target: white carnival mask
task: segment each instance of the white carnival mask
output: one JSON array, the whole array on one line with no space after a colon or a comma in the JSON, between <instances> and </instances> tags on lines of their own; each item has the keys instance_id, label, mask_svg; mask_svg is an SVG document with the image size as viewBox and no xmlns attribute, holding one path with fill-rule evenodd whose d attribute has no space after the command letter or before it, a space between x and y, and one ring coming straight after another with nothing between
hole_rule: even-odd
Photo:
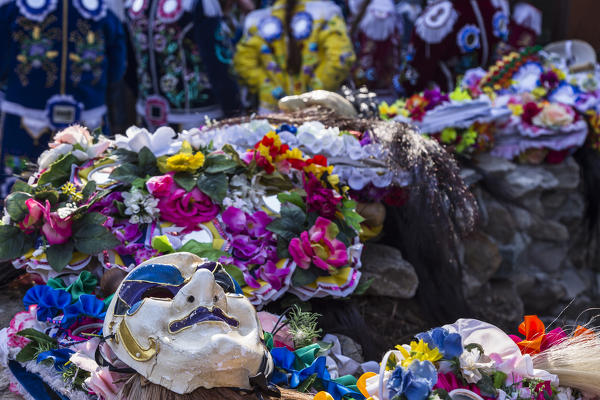
<instances>
[{"instance_id":1,"label":"white carnival mask","mask_svg":"<svg viewBox=\"0 0 600 400\"><path fill-rule=\"evenodd\" d=\"M256 311L249 301L241 294L236 294L236 285L220 264L206 260L189 253L176 253L155 258L141 264L130 272L120 285L108 308L103 328L107 342L119 359L150 381L179 394L189 393L198 388L230 387L251 389L249 378L272 369L272 360L263 343L262 332Z\"/></svg>"}]
</instances>

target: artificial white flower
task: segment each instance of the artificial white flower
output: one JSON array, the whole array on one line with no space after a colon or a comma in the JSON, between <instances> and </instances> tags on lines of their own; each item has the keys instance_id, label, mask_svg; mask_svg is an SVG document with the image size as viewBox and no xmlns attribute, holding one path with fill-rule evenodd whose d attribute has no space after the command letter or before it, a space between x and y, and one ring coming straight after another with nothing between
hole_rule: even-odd
<instances>
[{"instance_id":1,"label":"artificial white flower","mask_svg":"<svg viewBox=\"0 0 600 400\"><path fill-rule=\"evenodd\" d=\"M119 148L121 148L135 152L140 152L145 146L157 157L178 152L181 147L182 141L176 138L176 133L171 127L160 127L152 134L146 129L133 126L127 129L125 136L121 135L116 135L115 140L115 145Z\"/></svg>"},{"instance_id":2,"label":"artificial white flower","mask_svg":"<svg viewBox=\"0 0 600 400\"><path fill-rule=\"evenodd\" d=\"M472 348L471 350L465 350L459 358L461 370L465 380L469 383L476 384L482 377L482 373L493 373L494 363L487 355L481 353L480 349L476 348Z\"/></svg>"},{"instance_id":3,"label":"artificial white flower","mask_svg":"<svg viewBox=\"0 0 600 400\"><path fill-rule=\"evenodd\" d=\"M55 162L59 159L64 155L72 152L74 147L70 144L61 144L53 148L49 149L43 152L38 159L38 165L41 170L48 168L51 164Z\"/></svg>"},{"instance_id":4,"label":"artificial white flower","mask_svg":"<svg viewBox=\"0 0 600 400\"><path fill-rule=\"evenodd\" d=\"M63 207L62 207L56 210L58 214L61 219L65 219L71 215L77 210L77 206L73 203L68 203Z\"/></svg>"},{"instance_id":5,"label":"artificial white flower","mask_svg":"<svg viewBox=\"0 0 600 400\"><path fill-rule=\"evenodd\" d=\"M224 205L231 206L241 209L246 212L251 213L258 209L262 209L264 202L263 198L266 194L266 187L258 183L258 175L253 176L251 181L244 175L237 175L231 178L226 199L226 203L224 199Z\"/></svg>"},{"instance_id":6,"label":"artificial white flower","mask_svg":"<svg viewBox=\"0 0 600 400\"><path fill-rule=\"evenodd\" d=\"M125 210L125 214L130 216L129 222L133 224L139 224L150 223L159 216L159 209L157 208L158 200L149 194L145 194L135 188L130 192L126 192L122 194L126 208Z\"/></svg>"}]
</instances>

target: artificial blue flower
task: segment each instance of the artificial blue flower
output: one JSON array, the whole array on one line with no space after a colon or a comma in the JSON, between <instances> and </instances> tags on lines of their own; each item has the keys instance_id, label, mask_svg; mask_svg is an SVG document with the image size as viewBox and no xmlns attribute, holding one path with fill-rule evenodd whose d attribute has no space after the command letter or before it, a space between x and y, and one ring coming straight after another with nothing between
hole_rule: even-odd
<instances>
[{"instance_id":1,"label":"artificial blue flower","mask_svg":"<svg viewBox=\"0 0 600 400\"><path fill-rule=\"evenodd\" d=\"M31 305L37 305L37 319L40 321L46 321L56 316L58 312L68 306L72 300L71 294L61 289L54 289L45 285L36 285L29 289L26 293L23 300L25 307L29 307Z\"/></svg>"},{"instance_id":2,"label":"artificial blue flower","mask_svg":"<svg viewBox=\"0 0 600 400\"><path fill-rule=\"evenodd\" d=\"M84 294L79 297L78 301L64 308L63 312L64 315L60 326L67 327L73 324L79 316L87 316L99 319L103 319L105 315L104 309L105 307L105 303L97 298L93 295Z\"/></svg>"},{"instance_id":3,"label":"artificial blue flower","mask_svg":"<svg viewBox=\"0 0 600 400\"><path fill-rule=\"evenodd\" d=\"M297 133L297 129L295 126L287 124L281 124L276 130L277 134L283 131L291 132L289 133L295 134Z\"/></svg>"},{"instance_id":4,"label":"artificial blue flower","mask_svg":"<svg viewBox=\"0 0 600 400\"><path fill-rule=\"evenodd\" d=\"M451 333L447 330L441 327L437 327L427 332L421 333L416 335L417 338L425 342L432 348L437 347L445 359L452 359L461 355L463 351L462 340L461 336L457 333Z\"/></svg>"},{"instance_id":5,"label":"artificial blue flower","mask_svg":"<svg viewBox=\"0 0 600 400\"><path fill-rule=\"evenodd\" d=\"M425 400L429 395L433 387L437 382L437 371L434 365L429 361L424 361L414 360L407 369L399 366L393 371L392 375L388 381L386 386L389 391L389 398L393 400L398 399L403 395L409 400Z\"/></svg>"},{"instance_id":6,"label":"artificial blue flower","mask_svg":"<svg viewBox=\"0 0 600 400\"><path fill-rule=\"evenodd\" d=\"M62 348L60 349L55 349L43 352L38 355L36 360L38 364L39 363L49 359L53 361L54 368L59 371L63 371L65 369L65 365L70 359L71 355L75 353L74 351L67 348Z\"/></svg>"}]
</instances>

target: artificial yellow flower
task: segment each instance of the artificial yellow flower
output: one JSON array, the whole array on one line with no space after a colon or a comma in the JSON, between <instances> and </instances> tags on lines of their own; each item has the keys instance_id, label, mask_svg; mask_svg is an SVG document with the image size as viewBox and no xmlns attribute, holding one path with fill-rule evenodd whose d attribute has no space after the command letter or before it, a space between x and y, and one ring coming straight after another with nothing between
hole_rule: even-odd
<instances>
[{"instance_id":1,"label":"artificial yellow flower","mask_svg":"<svg viewBox=\"0 0 600 400\"><path fill-rule=\"evenodd\" d=\"M168 171L181 172L194 172L200 168L204 165L205 159L204 154L198 152L194 154L179 153L166 159L166 168Z\"/></svg>"},{"instance_id":2,"label":"artificial yellow flower","mask_svg":"<svg viewBox=\"0 0 600 400\"><path fill-rule=\"evenodd\" d=\"M332 166L325 167L317 164L311 164L309 165L304 167L304 171L307 173L313 173L319 180L326 171L329 175L331 175L334 167Z\"/></svg>"},{"instance_id":3,"label":"artificial yellow flower","mask_svg":"<svg viewBox=\"0 0 600 400\"><path fill-rule=\"evenodd\" d=\"M338 175L336 174L331 174L327 176L327 180L331 186L337 190L337 185L339 184L340 180Z\"/></svg>"},{"instance_id":4,"label":"artificial yellow flower","mask_svg":"<svg viewBox=\"0 0 600 400\"><path fill-rule=\"evenodd\" d=\"M389 104L385 101L380 104L379 108L379 112L382 117L391 118L399 114L399 108L397 104L395 103L391 105L387 105Z\"/></svg>"},{"instance_id":5,"label":"artificial yellow flower","mask_svg":"<svg viewBox=\"0 0 600 400\"><path fill-rule=\"evenodd\" d=\"M539 99L544 97L547 93L547 91L545 88L541 87L536 87L536 88L532 90L532 94L537 98Z\"/></svg>"},{"instance_id":6,"label":"artificial yellow flower","mask_svg":"<svg viewBox=\"0 0 600 400\"><path fill-rule=\"evenodd\" d=\"M442 355L437 347L432 349L430 349L428 344L421 339L417 342L413 340L410 344L410 352L403 347L399 345L396 346L396 349L400 351L405 358L401 362L402 367L408 367L414 360L425 361L429 361L433 363L442 359Z\"/></svg>"},{"instance_id":7,"label":"artificial yellow flower","mask_svg":"<svg viewBox=\"0 0 600 400\"><path fill-rule=\"evenodd\" d=\"M450 128L445 128L441 133L440 140L441 138L442 143L448 144L452 143L456 140L457 136L457 132L456 129L449 127Z\"/></svg>"},{"instance_id":8,"label":"artificial yellow flower","mask_svg":"<svg viewBox=\"0 0 600 400\"><path fill-rule=\"evenodd\" d=\"M72 200L73 200L77 201L82 200L83 196L82 193L78 192L77 189L73 183L69 182L68 182L61 186L61 191L62 193L70 196Z\"/></svg>"},{"instance_id":9,"label":"artificial yellow flower","mask_svg":"<svg viewBox=\"0 0 600 400\"><path fill-rule=\"evenodd\" d=\"M284 157L286 159L290 159L303 160L304 158L302 151L298 148L292 148L291 150L287 150Z\"/></svg>"},{"instance_id":10,"label":"artificial yellow flower","mask_svg":"<svg viewBox=\"0 0 600 400\"><path fill-rule=\"evenodd\" d=\"M159 168L163 173L172 171L175 172L194 172L203 166L205 162L205 157L203 153L199 152L194 154L192 146L188 141L184 141L178 154L176 154L165 159L161 157L158 161Z\"/></svg>"},{"instance_id":11,"label":"artificial yellow flower","mask_svg":"<svg viewBox=\"0 0 600 400\"><path fill-rule=\"evenodd\" d=\"M465 90L459 87L456 87L454 91L449 94L449 97L451 100L459 102L472 100L471 96L470 95L467 90Z\"/></svg>"},{"instance_id":12,"label":"artificial yellow flower","mask_svg":"<svg viewBox=\"0 0 600 400\"><path fill-rule=\"evenodd\" d=\"M512 111L512 114L516 116L520 116L523 114L524 110L522 104L518 104L512 103L510 104L508 104L508 108Z\"/></svg>"}]
</instances>

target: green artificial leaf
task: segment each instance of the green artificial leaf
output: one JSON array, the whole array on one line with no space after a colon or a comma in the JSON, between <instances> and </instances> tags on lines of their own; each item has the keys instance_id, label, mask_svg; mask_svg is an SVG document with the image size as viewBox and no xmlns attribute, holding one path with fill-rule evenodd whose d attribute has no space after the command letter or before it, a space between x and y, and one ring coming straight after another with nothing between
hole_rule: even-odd
<instances>
[{"instance_id":1,"label":"green artificial leaf","mask_svg":"<svg viewBox=\"0 0 600 400\"><path fill-rule=\"evenodd\" d=\"M106 216L103 215L97 212L93 212L91 213L87 213L73 223L73 231L76 232L80 231L80 230L88 228L92 226L99 226L103 224L106 220Z\"/></svg>"},{"instance_id":2,"label":"green artificial leaf","mask_svg":"<svg viewBox=\"0 0 600 400\"><path fill-rule=\"evenodd\" d=\"M238 166L240 166L247 167L246 163L242 160L241 159L238 153L233 147L232 145L228 144L227 144L223 146L221 150L231 158L231 159L235 161Z\"/></svg>"},{"instance_id":3,"label":"green artificial leaf","mask_svg":"<svg viewBox=\"0 0 600 400\"><path fill-rule=\"evenodd\" d=\"M276 219L267 226L267 229L288 241L299 236L304 229L306 219L306 215L302 209L296 205L291 203L282 204L280 213L281 217Z\"/></svg>"},{"instance_id":4,"label":"green artificial leaf","mask_svg":"<svg viewBox=\"0 0 600 400\"><path fill-rule=\"evenodd\" d=\"M60 187L70 179L72 164L78 164L78 159L70 153L62 157L58 160L51 164L47 171L42 174L39 179L37 184L40 186L50 183L52 187Z\"/></svg>"},{"instance_id":5,"label":"green artificial leaf","mask_svg":"<svg viewBox=\"0 0 600 400\"><path fill-rule=\"evenodd\" d=\"M315 382L317 378L317 373L313 373L298 386L296 390L301 393L305 393L309 391Z\"/></svg>"},{"instance_id":6,"label":"green artificial leaf","mask_svg":"<svg viewBox=\"0 0 600 400\"><path fill-rule=\"evenodd\" d=\"M193 175L188 173L176 173L174 177L175 182L184 189L188 192L189 192L195 187L196 183L195 179Z\"/></svg>"},{"instance_id":7,"label":"green artificial leaf","mask_svg":"<svg viewBox=\"0 0 600 400\"><path fill-rule=\"evenodd\" d=\"M27 328L16 333L19 336L24 337L30 340L35 343L42 344L52 347L57 347L58 343L56 340L45 334L35 329L31 328Z\"/></svg>"},{"instance_id":8,"label":"green artificial leaf","mask_svg":"<svg viewBox=\"0 0 600 400\"><path fill-rule=\"evenodd\" d=\"M13 185L11 189L11 192L23 192L33 194L34 190L31 186L24 182L20 180L16 180Z\"/></svg>"},{"instance_id":9,"label":"green artificial leaf","mask_svg":"<svg viewBox=\"0 0 600 400\"><path fill-rule=\"evenodd\" d=\"M494 388L498 389L502 388L507 378L507 374L504 373L500 371L497 371L493 373L493 384Z\"/></svg>"},{"instance_id":10,"label":"green artificial leaf","mask_svg":"<svg viewBox=\"0 0 600 400\"><path fill-rule=\"evenodd\" d=\"M71 260L73 256L74 245L73 241L69 240L69 241L63 244L58 244L52 245L46 249L46 253L47 259L51 267L57 272L61 272L68 264Z\"/></svg>"},{"instance_id":11,"label":"green artificial leaf","mask_svg":"<svg viewBox=\"0 0 600 400\"><path fill-rule=\"evenodd\" d=\"M146 175L154 176L158 174L157 161L156 157L148 147L143 147L138 154L138 162L139 170L142 171Z\"/></svg>"},{"instance_id":12,"label":"green artificial leaf","mask_svg":"<svg viewBox=\"0 0 600 400\"><path fill-rule=\"evenodd\" d=\"M303 286L310 284L316 281L318 275L310 268L305 270L299 267L297 267L294 272L291 279L292 285L296 287Z\"/></svg>"},{"instance_id":13,"label":"green artificial leaf","mask_svg":"<svg viewBox=\"0 0 600 400\"><path fill-rule=\"evenodd\" d=\"M436 395L439 399L444 400L451 400L451 398L446 390L439 388L437 389L435 389L432 393L432 395Z\"/></svg>"},{"instance_id":14,"label":"green artificial leaf","mask_svg":"<svg viewBox=\"0 0 600 400\"><path fill-rule=\"evenodd\" d=\"M496 391L492 377L484 373L485 374L481 374L482 378L477 382L476 386L480 389L483 396L495 398L496 396Z\"/></svg>"},{"instance_id":15,"label":"green artificial leaf","mask_svg":"<svg viewBox=\"0 0 600 400\"><path fill-rule=\"evenodd\" d=\"M126 208L125 204L122 202L114 200L113 203L114 205L117 209L120 215L124 217L126 216L125 212Z\"/></svg>"},{"instance_id":16,"label":"green artificial leaf","mask_svg":"<svg viewBox=\"0 0 600 400\"><path fill-rule=\"evenodd\" d=\"M5 202L5 206L6 210L10 217L12 221L19 222L23 220L29 213L28 209L26 205L26 201L32 197L29 193L21 192L13 192L6 197Z\"/></svg>"},{"instance_id":17,"label":"green artificial leaf","mask_svg":"<svg viewBox=\"0 0 600 400\"><path fill-rule=\"evenodd\" d=\"M227 273L242 287L246 285L243 273L239 268L234 265L225 265L223 266Z\"/></svg>"},{"instance_id":18,"label":"green artificial leaf","mask_svg":"<svg viewBox=\"0 0 600 400\"><path fill-rule=\"evenodd\" d=\"M284 204L285 203L289 203L293 204L297 206L304 211L306 211L306 205L301 195L296 191L292 191L288 192L283 192L278 194L277 197L280 202L280 203Z\"/></svg>"},{"instance_id":19,"label":"green artificial leaf","mask_svg":"<svg viewBox=\"0 0 600 400\"><path fill-rule=\"evenodd\" d=\"M147 179L143 178L136 178L131 184L132 188L141 189L139 190L145 189Z\"/></svg>"},{"instance_id":20,"label":"green artificial leaf","mask_svg":"<svg viewBox=\"0 0 600 400\"><path fill-rule=\"evenodd\" d=\"M17 354L15 359L17 362L24 363L32 360L37 356L38 350L38 344L34 342L30 342Z\"/></svg>"},{"instance_id":21,"label":"green artificial leaf","mask_svg":"<svg viewBox=\"0 0 600 400\"><path fill-rule=\"evenodd\" d=\"M110 175L109 179L123 183L128 184L133 183L136 179L140 177L138 174L138 170L136 166L130 163L125 163L114 169Z\"/></svg>"},{"instance_id":22,"label":"green artificial leaf","mask_svg":"<svg viewBox=\"0 0 600 400\"><path fill-rule=\"evenodd\" d=\"M289 241L281 237L279 237L277 241L277 254L280 259L290 258L289 247Z\"/></svg>"},{"instance_id":23,"label":"green artificial leaf","mask_svg":"<svg viewBox=\"0 0 600 400\"><path fill-rule=\"evenodd\" d=\"M189 252L198 256L204 258L208 259L212 261L217 261L222 256L226 256L229 254L220 250L214 249L212 243L201 243L194 240L188 240L182 247L178 249L178 252Z\"/></svg>"},{"instance_id":24,"label":"green artificial leaf","mask_svg":"<svg viewBox=\"0 0 600 400\"><path fill-rule=\"evenodd\" d=\"M356 202L352 200L344 199L342 202L342 206L341 211L347 224L351 227L357 232L359 232L361 228L360 225L365 219L356 212L356 208L357 204Z\"/></svg>"},{"instance_id":25,"label":"green artificial leaf","mask_svg":"<svg viewBox=\"0 0 600 400\"><path fill-rule=\"evenodd\" d=\"M483 347L480 344L476 343L471 343L466 345L465 346L465 350L469 352L473 350L473 349L477 349L480 353L481 354L485 354Z\"/></svg>"},{"instance_id":26,"label":"green artificial leaf","mask_svg":"<svg viewBox=\"0 0 600 400\"><path fill-rule=\"evenodd\" d=\"M221 204L223 200L227 194L228 186L228 180L226 174L203 174L198 178L197 183L197 187L204 193L212 199L216 204Z\"/></svg>"},{"instance_id":27,"label":"green artificial leaf","mask_svg":"<svg viewBox=\"0 0 600 400\"><path fill-rule=\"evenodd\" d=\"M204 172L209 174L226 173L231 173L238 167L238 163L234 160L230 159L224 155L220 154L215 154L206 156L204 166Z\"/></svg>"},{"instance_id":28,"label":"green artificial leaf","mask_svg":"<svg viewBox=\"0 0 600 400\"><path fill-rule=\"evenodd\" d=\"M342 220L336 219L334 221L337 226L339 230L337 237L337 239L341 241L347 247L351 246L353 241L352 239L357 236L357 232L352 227Z\"/></svg>"},{"instance_id":29,"label":"green artificial leaf","mask_svg":"<svg viewBox=\"0 0 600 400\"><path fill-rule=\"evenodd\" d=\"M375 278L373 277L366 279L362 278L356 287L353 293L353 295L358 296L360 296L364 294L372 284Z\"/></svg>"},{"instance_id":30,"label":"green artificial leaf","mask_svg":"<svg viewBox=\"0 0 600 400\"><path fill-rule=\"evenodd\" d=\"M34 195L35 199L43 204L47 200L53 205L59 202L60 193L56 190L49 186L44 188L37 188Z\"/></svg>"},{"instance_id":31,"label":"green artificial leaf","mask_svg":"<svg viewBox=\"0 0 600 400\"><path fill-rule=\"evenodd\" d=\"M106 228L100 225L93 225L89 224L84 226L73 234L74 245L77 250L85 254L94 255L106 250L112 249L119 245L120 241Z\"/></svg>"},{"instance_id":32,"label":"green artificial leaf","mask_svg":"<svg viewBox=\"0 0 600 400\"><path fill-rule=\"evenodd\" d=\"M96 192L96 185L95 181L89 181L84 187L81 192L84 201L88 199L92 194Z\"/></svg>"},{"instance_id":33,"label":"green artificial leaf","mask_svg":"<svg viewBox=\"0 0 600 400\"><path fill-rule=\"evenodd\" d=\"M160 236L156 236L152 238L152 248L162 253L166 253L167 254L171 253L175 251L172 245L165 234Z\"/></svg>"},{"instance_id":34,"label":"green artificial leaf","mask_svg":"<svg viewBox=\"0 0 600 400\"><path fill-rule=\"evenodd\" d=\"M25 248L27 242L26 239L26 235L18 228L14 226L4 225L0 227L0 243L2 244L0 247L0 260L10 260L21 256L29 248Z\"/></svg>"},{"instance_id":35,"label":"green artificial leaf","mask_svg":"<svg viewBox=\"0 0 600 400\"><path fill-rule=\"evenodd\" d=\"M291 180L287 176L283 175L277 171L276 171L271 174L262 173L259 178L259 183L263 185L272 190L273 193L279 193L283 191L287 191L292 190L294 186Z\"/></svg>"}]
</instances>

